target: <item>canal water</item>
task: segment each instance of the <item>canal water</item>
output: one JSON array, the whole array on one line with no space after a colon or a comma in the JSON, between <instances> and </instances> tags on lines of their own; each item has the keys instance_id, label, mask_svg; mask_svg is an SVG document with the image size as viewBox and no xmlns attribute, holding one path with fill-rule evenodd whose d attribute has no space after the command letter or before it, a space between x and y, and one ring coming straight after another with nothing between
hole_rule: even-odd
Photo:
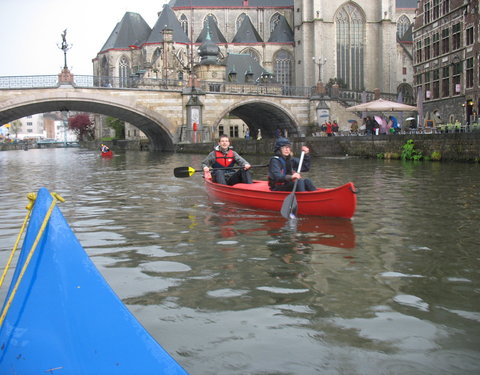
<instances>
[{"instance_id":1,"label":"canal water","mask_svg":"<svg viewBox=\"0 0 480 375\"><path fill-rule=\"evenodd\" d=\"M480 165L472 164L324 158L313 159L313 170L307 174L318 186L331 188L352 180L359 190L357 212L352 221L311 217L301 218L295 226L287 222L277 213L244 209L208 199L199 173L183 179L173 177L173 168L181 166L199 167L204 155L129 152L116 154L112 159L102 159L97 153L79 148L0 152L0 262L3 267L24 218L27 193L45 187L62 195L67 201L59 206L87 252L112 287L151 334L190 373L196 375L219 374L303 374L351 375L362 374L480 374ZM260 157L247 157L252 164L263 164L268 160ZM256 170L256 178L264 177L266 170Z\"/></svg>"}]
</instances>

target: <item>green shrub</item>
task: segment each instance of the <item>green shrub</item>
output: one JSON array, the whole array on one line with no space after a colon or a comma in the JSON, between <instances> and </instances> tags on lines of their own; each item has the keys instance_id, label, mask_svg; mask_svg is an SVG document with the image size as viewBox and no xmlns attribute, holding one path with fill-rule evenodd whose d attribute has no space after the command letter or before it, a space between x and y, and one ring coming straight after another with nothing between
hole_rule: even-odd
<instances>
[{"instance_id":1,"label":"green shrub","mask_svg":"<svg viewBox=\"0 0 480 375\"><path fill-rule=\"evenodd\" d=\"M384 159L385 157L386 156L382 153L377 153L376 155L377 159Z\"/></svg>"},{"instance_id":2,"label":"green shrub","mask_svg":"<svg viewBox=\"0 0 480 375\"><path fill-rule=\"evenodd\" d=\"M423 156L421 151L419 151L415 150L414 143L412 139L410 139L403 145L402 149L401 158L403 160L413 160L417 161L422 159Z\"/></svg>"},{"instance_id":3,"label":"green shrub","mask_svg":"<svg viewBox=\"0 0 480 375\"><path fill-rule=\"evenodd\" d=\"M431 157L430 155L431 160L436 161L440 161L442 157L441 153L437 151L433 151L435 152L432 152Z\"/></svg>"}]
</instances>

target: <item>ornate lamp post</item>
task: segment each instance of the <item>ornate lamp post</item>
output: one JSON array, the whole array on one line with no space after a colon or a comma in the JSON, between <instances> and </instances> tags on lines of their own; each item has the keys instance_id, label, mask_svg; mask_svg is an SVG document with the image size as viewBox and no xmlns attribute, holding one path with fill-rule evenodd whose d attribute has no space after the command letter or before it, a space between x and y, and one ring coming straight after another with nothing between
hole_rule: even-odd
<instances>
[{"instance_id":1,"label":"ornate lamp post","mask_svg":"<svg viewBox=\"0 0 480 375\"><path fill-rule=\"evenodd\" d=\"M67 51L71 49L73 45L69 45L66 40L66 36L67 30L66 28L62 34L61 33L62 41L61 45L57 44L58 48L62 50L64 54L64 65L62 70L58 77L59 84L65 84L63 83L72 84L73 82L73 74L71 74L68 68L67 63Z\"/></svg>"},{"instance_id":2,"label":"ornate lamp post","mask_svg":"<svg viewBox=\"0 0 480 375\"><path fill-rule=\"evenodd\" d=\"M325 89L324 85L322 81L322 66L326 64L327 59L325 58L318 57L318 59L314 56L312 57L314 64L318 65L318 81L316 85L316 90L317 94L321 95L325 94Z\"/></svg>"}]
</instances>

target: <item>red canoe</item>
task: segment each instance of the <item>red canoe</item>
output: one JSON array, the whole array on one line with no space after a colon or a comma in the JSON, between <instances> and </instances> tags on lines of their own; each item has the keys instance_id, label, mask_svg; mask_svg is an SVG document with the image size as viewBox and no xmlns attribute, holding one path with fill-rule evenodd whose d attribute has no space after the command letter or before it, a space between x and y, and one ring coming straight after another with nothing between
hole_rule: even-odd
<instances>
[{"instance_id":1,"label":"red canoe","mask_svg":"<svg viewBox=\"0 0 480 375\"><path fill-rule=\"evenodd\" d=\"M113 152L110 150L106 152L101 152L101 156L104 157L111 157L113 156Z\"/></svg>"},{"instance_id":2,"label":"red canoe","mask_svg":"<svg viewBox=\"0 0 480 375\"><path fill-rule=\"evenodd\" d=\"M330 217L350 218L354 215L356 207L356 189L353 183L350 182L336 188L326 189L321 188L311 192L300 192L296 193L296 197L298 205L298 215L308 215ZM284 200L291 192L270 191L267 181L261 181L255 180L253 184L244 184L242 183L231 186L223 185L212 182L211 179L205 179L207 192L210 197L216 199L244 206L280 212Z\"/></svg>"}]
</instances>

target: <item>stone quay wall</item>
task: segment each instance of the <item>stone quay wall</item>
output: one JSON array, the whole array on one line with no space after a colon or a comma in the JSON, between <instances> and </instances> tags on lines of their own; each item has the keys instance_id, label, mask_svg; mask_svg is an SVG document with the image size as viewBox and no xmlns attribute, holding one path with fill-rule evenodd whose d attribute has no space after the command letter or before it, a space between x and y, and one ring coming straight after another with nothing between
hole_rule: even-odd
<instances>
[{"instance_id":1,"label":"stone quay wall","mask_svg":"<svg viewBox=\"0 0 480 375\"><path fill-rule=\"evenodd\" d=\"M370 158L377 158L379 154L394 153L400 155L403 147L409 139L413 139L415 150L422 152L423 156L430 156L434 152L440 152L442 160L463 161L475 161L480 162L480 132L465 133L427 134L411 134L364 136L307 137L292 139L294 153L298 153L302 145L306 145L310 148L312 156L326 157L339 156L346 156ZM270 139L255 140L233 139L232 144L237 152L244 155L272 155L274 140ZM176 144L176 151L187 153L209 153L216 143L205 143L203 144Z\"/></svg>"}]
</instances>

